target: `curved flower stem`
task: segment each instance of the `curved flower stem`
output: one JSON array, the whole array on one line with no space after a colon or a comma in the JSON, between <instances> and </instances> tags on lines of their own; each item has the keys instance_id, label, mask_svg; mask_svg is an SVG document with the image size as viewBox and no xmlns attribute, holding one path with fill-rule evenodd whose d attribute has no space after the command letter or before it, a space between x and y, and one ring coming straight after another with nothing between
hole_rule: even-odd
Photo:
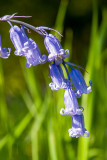
<instances>
[{"instance_id":1,"label":"curved flower stem","mask_svg":"<svg viewBox=\"0 0 107 160\"><path fill-rule=\"evenodd\" d=\"M55 29L43 26L39 26L41 27L36 27L36 29L42 30L40 29L44 30L49 30L54 31L60 35L62 37L64 36L56 30ZM45 32L46 32L47 31L45 31Z\"/></svg>"},{"instance_id":2,"label":"curved flower stem","mask_svg":"<svg viewBox=\"0 0 107 160\"><path fill-rule=\"evenodd\" d=\"M82 67L70 62L66 62L64 63L71 67L72 70L74 68L71 66L74 66L82 69L87 72L88 73L84 68L82 68Z\"/></svg>"},{"instance_id":3,"label":"curved flower stem","mask_svg":"<svg viewBox=\"0 0 107 160\"><path fill-rule=\"evenodd\" d=\"M66 64L72 69L73 69L73 68L70 62L63 62Z\"/></svg>"},{"instance_id":4,"label":"curved flower stem","mask_svg":"<svg viewBox=\"0 0 107 160\"><path fill-rule=\"evenodd\" d=\"M33 30L39 34L43 36L45 34L41 33L40 29L29 24L21 21L15 20L8 20L11 22L16 23L21 25L25 25L24 26Z\"/></svg>"},{"instance_id":5,"label":"curved flower stem","mask_svg":"<svg viewBox=\"0 0 107 160\"><path fill-rule=\"evenodd\" d=\"M63 63L62 63L66 71L68 78L69 81L70 79L70 77L66 66L64 60Z\"/></svg>"},{"instance_id":6,"label":"curved flower stem","mask_svg":"<svg viewBox=\"0 0 107 160\"><path fill-rule=\"evenodd\" d=\"M54 29L47 27L42 26L38 27L35 27L27 23L17 20L10 19L9 21L15 23L22 25L35 31L39 34L43 36L46 36L48 34L45 30L45 29L48 30L52 30L56 32L61 36L62 36L59 32Z\"/></svg>"},{"instance_id":7,"label":"curved flower stem","mask_svg":"<svg viewBox=\"0 0 107 160\"><path fill-rule=\"evenodd\" d=\"M9 21L7 21L11 27L12 27L12 23Z\"/></svg>"}]
</instances>

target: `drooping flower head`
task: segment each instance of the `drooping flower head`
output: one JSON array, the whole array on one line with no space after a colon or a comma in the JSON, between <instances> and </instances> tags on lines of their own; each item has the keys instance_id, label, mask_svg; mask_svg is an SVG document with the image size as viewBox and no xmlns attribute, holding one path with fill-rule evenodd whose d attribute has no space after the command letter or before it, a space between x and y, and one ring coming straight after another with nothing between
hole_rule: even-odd
<instances>
[{"instance_id":1,"label":"drooping flower head","mask_svg":"<svg viewBox=\"0 0 107 160\"><path fill-rule=\"evenodd\" d=\"M25 45L28 40L28 39L27 35L23 32L22 28L17 27L19 26L13 25L15 26L11 26L9 33L10 31L10 38L16 50L14 53L16 53L14 54L19 56L23 55L24 57L24 54L27 50L29 47L30 46Z\"/></svg>"},{"instance_id":2,"label":"drooping flower head","mask_svg":"<svg viewBox=\"0 0 107 160\"><path fill-rule=\"evenodd\" d=\"M46 63L45 62L47 61L47 57L46 55L42 55L41 57L41 53L37 44L30 38L29 39L25 31L23 25L20 29L19 27L15 25L16 26L12 26L10 30L10 36L12 43L13 43L16 50L15 53L15 55L21 56L21 55L26 57L27 61L26 66L28 68L32 65L36 66L35 65Z\"/></svg>"},{"instance_id":3,"label":"drooping flower head","mask_svg":"<svg viewBox=\"0 0 107 160\"><path fill-rule=\"evenodd\" d=\"M5 59L9 57L10 56L11 48L10 49L9 47L7 52L7 48L2 48L1 37L0 35L0 57L4 58Z\"/></svg>"},{"instance_id":4,"label":"drooping flower head","mask_svg":"<svg viewBox=\"0 0 107 160\"><path fill-rule=\"evenodd\" d=\"M30 44L28 44L29 42L28 40L28 43L27 41L25 45L29 45L29 49L28 50L25 54L26 60L27 58L26 67L29 68L32 64L34 66L40 64L44 64L47 60L47 56L45 55L41 55L40 49L39 48L37 44L37 42L36 44L34 40L33 42L33 40L29 38L30 41Z\"/></svg>"},{"instance_id":5,"label":"drooping flower head","mask_svg":"<svg viewBox=\"0 0 107 160\"><path fill-rule=\"evenodd\" d=\"M64 78L63 71L60 65L56 65L54 62L54 64L50 64L49 67L50 75L53 82L48 85L50 86L52 90L58 90L62 88L66 88L67 86L67 82L66 84L67 80Z\"/></svg>"},{"instance_id":6,"label":"drooping flower head","mask_svg":"<svg viewBox=\"0 0 107 160\"><path fill-rule=\"evenodd\" d=\"M55 60L55 64L58 65L64 61L62 60L70 55L68 48L67 50L65 50L63 49L59 41L56 37L51 34L47 35L49 34L47 34L44 40L44 43L47 50L49 54L48 59L49 62L54 62Z\"/></svg>"},{"instance_id":7,"label":"drooping flower head","mask_svg":"<svg viewBox=\"0 0 107 160\"><path fill-rule=\"evenodd\" d=\"M68 130L69 134L69 136L75 137L77 138L81 136L87 137L89 136L89 132L85 129L84 124L83 108L79 106L78 101L77 103L77 98L80 98L81 94L85 93L86 94L90 92L91 92L92 81L89 81L90 85L90 87L87 86L83 77L80 71L76 69L75 69L71 66L75 66L83 69L83 68L69 62L65 62L64 59L70 55L69 50L64 50L61 45L59 41L56 37L51 34L47 34L46 30L52 30L56 32L61 35L59 32L51 28L43 26L37 27L35 27L27 23L21 21L13 20L13 18L19 17L28 18L32 16L16 16L16 13L15 13L11 15L6 15L0 18L0 21L7 21L11 26L10 33L10 37L13 44L16 50L14 55L22 56L26 57L27 61L26 63L26 67L28 68L33 65L34 66L36 65L45 63L47 60L47 56L45 55L41 55L41 53L37 44L32 39L28 37L26 33L25 28L29 28L35 31L44 37L44 43L47 50L49 54L48 56L49 66L50 75L53 82L49 84L52 90L58 90L62 88L66 89L65 90L64 98L65 108L65 109L61 108L60 114L64 115L68 115L72 116L72 128ZM1 36L0 38L0 57L4 58L8 58L10 54L11 49L9 48L8 47L9 52L8 53L6 48L2 48L1 40ZM61 63L65 69L68 79L65 79L64 76L63 71L60 65ZM66 66L66 64L70 66L72 70L69 76L69 72ZM15 25L14 27L11 23L17 23L21 25L21 28ZM75 89L73 91L73 85L74 85ZM72 85L70 80L72 80Z\"/></svg>"},{"instance_id":8,"label":"drooping flower head","mask_svg":"<svg viewBox=\"0 0 107 160\"><path fill-rule=\"evenodd\" d=\"M80 115L82 114L82 110L81 109L79 109L83 107L79 107L76 96L72 88L72 86L69 86L65 91L64 97L65 109L63 107L60 111L60 114L65 115L77 115L75 114Z\"/></svg>"},{"instance_id":9,"label":"drooping flower head","mask_svg":"<svg viewBox=\"0 0 107 160\"><path fill-rule=\"evenodd\" d=\"M81 115L73 115L72 118L72 128L68 130L69 134L69 136L78 138L78 137L82 136L87 137L89 136L89 132L84 128L84 118L83 114Z\"/></svg>"},{"instance_id":10,"label":"drooping flower head","mask_svg":"<svg viewBox=\"0 0 107 160\"><path fill-rule=\"evenodd\" d=\"M87 94L92 91L91 86L88 87L86 84L82 74L81 73L78 69L72 69L71 73L70 71L70 75L73 85L74 85L76 90L79 95L80 93L80 95L84 93ZM90 83L92 86L91 82L90 80Z\"/></svg>"}]
</instances>

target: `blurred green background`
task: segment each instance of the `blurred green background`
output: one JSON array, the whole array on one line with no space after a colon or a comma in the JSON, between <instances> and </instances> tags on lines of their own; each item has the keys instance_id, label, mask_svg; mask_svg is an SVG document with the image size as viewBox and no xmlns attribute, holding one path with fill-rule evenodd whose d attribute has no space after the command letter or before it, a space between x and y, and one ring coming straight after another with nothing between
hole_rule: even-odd
<instances>
[{"instance_id":1,"label":"blurred green background","mask_svg":"<svg viewBox=\"0 0 107 160\"><path fill-rule=\"evenodd\" d=\"M33 17L29 19L18 19L33 25L36 26L47 26L58 30L63 36L63 38L59 37L57 33L51 32L59 38L64 49L69 49L71 56L66 60L81 66L87 70L89 74L82 72L88 85L90 78L93 82L92 92L87 95L82 95L82 97L79 101L80 106L84 107L85 127L90 133L90 138L85 137L75 138L69 137L68 133L68 129L72 127L72 121L70 116L61 116L59 113L61 108L64 108L64 90L61 90L52 92L48 85L52 81L49 75L48 62L43 65L39 65L28 69L25 67L26 61L23 57L14 56L14 48L9 37L9 32L10 26L5 22L0 22L0 31L3 47L12 48L11 56L5 60L0 58L0 160L107 160L107 0L60 0L62 1L54 0L23 0L19 1L7 0L0 0L0 17L18 12L18 15L30 15ZM32 30L29 36L36 41L40 49L42 54L48 54L44 46L43 38Z\"/></svg>"}]
</instances>

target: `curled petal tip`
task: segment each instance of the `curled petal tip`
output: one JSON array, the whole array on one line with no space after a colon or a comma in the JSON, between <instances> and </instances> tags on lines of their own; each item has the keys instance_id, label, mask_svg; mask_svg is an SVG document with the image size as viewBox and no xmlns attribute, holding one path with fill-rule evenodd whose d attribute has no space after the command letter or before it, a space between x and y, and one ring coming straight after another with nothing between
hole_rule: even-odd
<instances>
[{"instance_id":1,"label":"curled petal tip","mask_svg":"<svg viewBox=\"0 0 107 160\"><path fill-rule=\"evenodd\" d=\"M47 56L46 55L42 55L41 58L41 63L43 63L47 62Z\"/></svg>"},{"instance_id":2,"label":"curled petal tip","mask_svg":"<svg viewBox=\"0 0 107 160\"><path fill-rule=\"evenodd\" d=\"M64 115L64 110L65 112L64 108L61 108L60 113L62 115Z\"/></svg>"}]
</instances>

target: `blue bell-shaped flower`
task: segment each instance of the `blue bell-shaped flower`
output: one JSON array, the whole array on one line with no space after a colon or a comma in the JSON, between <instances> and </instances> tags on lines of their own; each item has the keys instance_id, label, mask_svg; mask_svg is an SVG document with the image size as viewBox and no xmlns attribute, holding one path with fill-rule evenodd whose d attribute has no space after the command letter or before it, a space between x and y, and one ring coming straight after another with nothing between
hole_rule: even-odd
<instances>
[{"instance_id":1,"label":"blue bell-shaped flower","mask_svg":"<svg viewBox=\"0 0 107 160\"><path fill-rule=\"evenodd\" d=\"M84 118L83 114L81 115L76 115L72 116L72 128L68 130L70 138L71 137L76 137L77 138L81 136L85 137L89 137L89 133L84 127Z\"/></svg>"},{"instance_id":2,"label":"blue bell-shaped flower","mask_svg":"<svg viewBox=\"0 0 107 160\"><path fill-rule=\"evenodd\" d=\"M70 55L68 48L67 50L65 50L63 49L59 41L56 37L51 34L47 35L49 34L47 34L44 40L44 43L47 50L49 54L48 59L49 62L55 62L56 65L58 65L64 61L62 60Z\"/></svg>"},{"instance_id":3,"label":"blue bell-shaped flower","mask_svg":"<svg viewBox=\"0 0 107 160\"><path fill-rule=\"evenodd\" d=\"M8 48L9 51L7 51L7 48L2 48L1 39L1 35L0 37L0 57L4 58L5 59L9 57L10 56L11 48Z\"/></svg>"},{"instance_id":4,"label":"blue bell-shaped flower","mask_svg":"<svg viewBox=\"0 0 107 160\"><path fill-rule=\"evenodd\" d=\"M60 114L63 115L77 115L75 114L80 115L82 114L82 110L80 108L84 109L81 107L79 107L77 99L75 94L73 90L72 91L72 86L70 87L68 87L65 91L64 97L65 109L63 107L60 111Z\"/></svg>"},{"instance_id":5,"label":"blue bell-shaped flower","mask_svg":"<svg viewBox=\"0 0 107 160\"><path fill-rule=\"evenodd\" d=\"M33 65L34 66L36 65L45 63L47 61L47 57L46 55L42 55L41 57L41 53L37 44L30 38L28 38L23 26L22 25L21 30L18 26L14 25L16 26L12 26L10 30L10 36L12 43L13 43L16 50L15 53L15 55L21 56L21 55L26 57L27 61L26 66L28 68Z\"/></svg>"},{"instance_id":6,"label":"blue bell-shaped flower","mask_svg":"<svg viewBox=\"0 0 107 160\"><path fill-rule=\"evenodd\" d=\"M81 73L78 69L72 69L71 73L70 71L70 75L73 85L74 85L76 90L79 96L80 95L84 93L87 94L92 91L91 86L88 87L86 84L82 74Z\"/></svg>"},{"instance_id":7,"label":"blue bell-shaped flower","mask_svg":"<svg viewBox=\"0 0 107 160\"><path fill-rule=\"evenodd\" d=\"M50 64L49 67L50 75L53 82L48 85L50 86L52 90L58 90L62 88L66 88L67 86L67 81L64 77L62 69L59 65L54 64Z\"/></svg>"}]
</instances>

